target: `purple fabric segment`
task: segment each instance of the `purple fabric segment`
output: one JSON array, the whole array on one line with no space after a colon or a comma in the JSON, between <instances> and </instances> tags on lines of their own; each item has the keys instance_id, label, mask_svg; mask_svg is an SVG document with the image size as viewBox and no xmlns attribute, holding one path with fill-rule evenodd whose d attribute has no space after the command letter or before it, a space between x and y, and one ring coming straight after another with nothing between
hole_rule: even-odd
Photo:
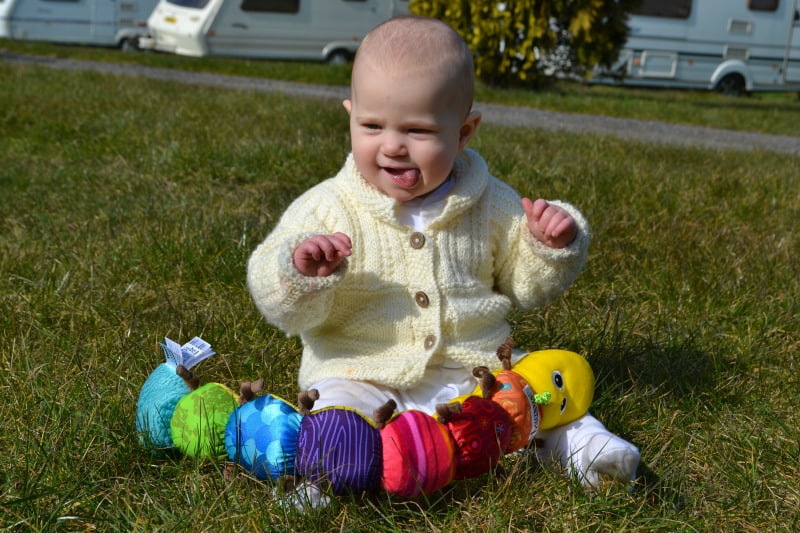
<instances>
[{"instance_id":1,"label":"purple fabric segment","mask_svg":"<svg viewBox=\"0 0 800 533\"><path fill-rule=\"evenodd\" d=\"M296 466L298 474L315 483L327 481L331 483L333 492L338 495L371 491L379 488L382 474L382 445L379 431L355 411L334 408L319 411L303 418L300 428Z\"/></svg>"}]
</instances>

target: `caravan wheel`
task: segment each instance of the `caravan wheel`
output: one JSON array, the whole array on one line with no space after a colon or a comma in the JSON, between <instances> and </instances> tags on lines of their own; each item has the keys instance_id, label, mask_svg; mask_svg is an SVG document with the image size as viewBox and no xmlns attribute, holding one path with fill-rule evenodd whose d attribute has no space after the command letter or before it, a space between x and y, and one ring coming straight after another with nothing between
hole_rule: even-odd
<instances>
[{"instance_id":1,"label":"caravan wheel","mask_svg":"<svg viewBox=\"0 0 800 533\"><path fill-rule=\"evenodd\" d=\"M121 40L120 45L120 50L126 52L135 51L139 50L138 37L128 37Z\"/></svg>"},{"instance_id":2,"label":"caravan wheel","mask_svg":"<svg viewBox=\"0 0 800 533\"><path fill-rule=\"evenodd\" d=\"M351 54L345 50L339 49L333 51L328 55L327 60L328 63L334 65L342 65L346 64L351 61Z\"/></svg>"},{"instance_id":3,"label":"caravan wheel","mask_svg":"<svg viewBox=\"0 0 800 533\"><path fill-rule=\"evenodd\" d=\"M717 84L716 90L721 93L730 96L742 96L746 94L746 85L744 77L740 74L736 73L726 74Z\"/></svg>"}]
</instances>

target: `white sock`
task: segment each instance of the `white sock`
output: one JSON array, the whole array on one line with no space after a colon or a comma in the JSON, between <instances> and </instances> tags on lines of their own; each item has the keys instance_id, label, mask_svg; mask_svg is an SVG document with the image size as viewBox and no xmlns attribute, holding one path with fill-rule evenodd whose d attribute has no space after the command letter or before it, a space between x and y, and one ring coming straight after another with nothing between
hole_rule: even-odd
<instances>
[{"instance_id":1,"label":"white sock","mask_svg":"<svg viewBox=\"0 0 800 533\"><path fill-rule=\"evenodd\" d=\"M640 461L640 455L638 449L630 443L606 431L602 433L596 433L578 454L580 461L575 461L576 471L582 476L581 480L583 484L595 487L601 485L604 480L608 480L623 483L628 483L634 479L637 467Z\"/></svg>"},{"instance_id":2,"label":"white sock","mask_svg":"<svg viewBox=\"0 0 800 533\"><path fill-rule=\"evenodd\" d=\"M279 500L282 506L294 506L299 512L304 512L323 509L331 503L329 496L325 494L318 485L305 480L303 480L292 489L281 496L279 496Z\"/></svg>"},{"instance_id":3,"label":"white sock","mask_svg":"<svg viewBox=\"0 0 800 533\"><path fill-rule=\"evenodd\" d=\"M632 444L608 431L605 426L589 413L574 422L541 432L536 436L544 441L544 447L536 450L540 460L547 461L558 460L564 468L576 475L584 486L599 486L604 481L627 483L634 479L640 459L639 450Z\"/></svg>"}]
</instances>

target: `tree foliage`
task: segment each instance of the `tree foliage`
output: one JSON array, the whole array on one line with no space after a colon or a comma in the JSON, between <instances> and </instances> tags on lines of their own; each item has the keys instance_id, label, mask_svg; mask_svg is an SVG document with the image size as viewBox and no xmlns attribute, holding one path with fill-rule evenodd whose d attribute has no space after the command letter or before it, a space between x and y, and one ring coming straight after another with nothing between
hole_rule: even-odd
<instances>
[{"instance_id":1,"label":"tree foliage","mask_svg":"<svg viewBox=\"0 0 800 533\"><path fill-rule=\"evenodd\" d=\"M536 85L553 76L583 76L595 66L610 66L615 60L626 39L628 14L642 0L523 0L513 1L481 0L410 0L411 13L437 18L451 25L463 36L473 53L477 76L484 81L496 85Z\"/></svg>"}]
</instances>

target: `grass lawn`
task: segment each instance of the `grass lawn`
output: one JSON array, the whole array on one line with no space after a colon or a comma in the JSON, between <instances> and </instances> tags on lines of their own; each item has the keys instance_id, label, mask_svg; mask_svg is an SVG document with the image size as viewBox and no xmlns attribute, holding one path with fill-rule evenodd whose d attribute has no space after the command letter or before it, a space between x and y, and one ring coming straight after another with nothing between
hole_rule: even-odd
<instances>
[{"instance_id":1,"label":"grass lawn","mask_svg":"<svg viewBox=\"0 0 800 533\"><path fill-rule=\"evenodd\" d=\"M157 344L166 336L182 343L199 334L220 353L196 368L202 379L238 388L239 381L264 378L268 392L293 398L300 345L266 324L251 302L244 283L246 259L295 196L337 170L349 148L345 114L338 103L0 63L0 418L0 528L15 531L87 530L114 531L792 531L800 528L800 385L799 163L797 157L758 152L740 153L655 146L592 135L554 134L535 130L483 125L471 145L484 155L495 173L525 194L567 199L581 208L593 226L590 262L567 295L536 313L513 315L517 344L530 350L557 346L586 354L599 378L592 413L643 451L643 476L630 492L612 489L589 494L557 472L540 467L530 455L506 458L507 478L491 475L453 484L425 499L339 498L320 512L301 514L274 502L271 485L242 476L228 482L222 465L179 457L155 458L138 444L134 429L135 405L144 379L164 358ZM714 95L686 94L661 110L679 121L698 112L707 97L728 115L735 105ZM771 124L778 108L797 114L797 103L780 98L775 109L767 98L742 101L752 123ZM614 107L576 92L568 98L575 106Z\"/></svg>"}]
</instances>

